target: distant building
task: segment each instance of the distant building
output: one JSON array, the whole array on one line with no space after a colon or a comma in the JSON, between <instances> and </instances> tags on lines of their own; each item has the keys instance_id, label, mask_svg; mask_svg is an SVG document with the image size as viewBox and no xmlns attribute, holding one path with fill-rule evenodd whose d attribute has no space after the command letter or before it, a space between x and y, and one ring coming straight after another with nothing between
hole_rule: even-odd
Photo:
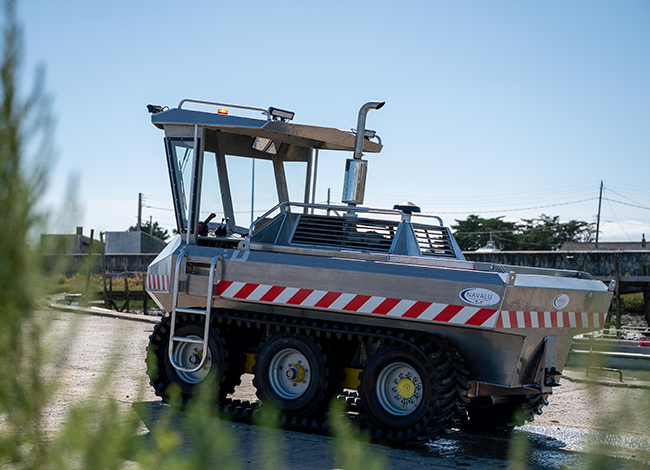
<instances>
[{"instance_id":1,"label":"distant building","mask_svg":"<svg viewBox=\"0 0 650 470\"><path fill-rule=\"evenodd\" d=\"M492 240L489 240L486 245L487 246L479 248L474 252L483 253L500 252L501 250L497 248Z\"/></svg>"},{"instance_id":2,"label":"distant building","mask_svg":"<svg viewBox=\"0 0 650 470\"><path fill-rule=\"evenodd\" d=\"M590 251L595 249L602 250L650 250L650 246L646 244L645 234L643 234L641 242L599 242L596 249L595 242L581 243L583 242L565 242L561 247L559 251Z\"/></svg>"},{"instance_id":3,"label":"distant building","mask_svg":"<svg viewBox=\"0 0 650 470\"><path fill-rule=\"evenodd\" d=\"M140 231L132 232L105 232L106 254L156 254L161 252L167 243L147 233Z\"/></svg>"},{"instance_id":4,"label":"distant building","mask_svg":"<svg viewBox=\"0 0 650 470\"><path fill-rule=\"evenodd\" d=\"M49 254L84 254L88 253L91 239L87 236L83 235L83 227L76 227L76 234L41 234L41 244L44 248L44 253ZM101 252L101 242L97 240L93 240L93 253Z\"/></svg>"}]
</instances>

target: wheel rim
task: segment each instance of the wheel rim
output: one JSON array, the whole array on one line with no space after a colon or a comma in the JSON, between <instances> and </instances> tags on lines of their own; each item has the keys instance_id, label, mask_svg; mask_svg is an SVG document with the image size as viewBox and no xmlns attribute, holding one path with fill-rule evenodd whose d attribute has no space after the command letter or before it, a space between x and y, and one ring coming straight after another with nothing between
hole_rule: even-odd
<instances>
[{"instance_id":1,"label":"wheel rim","mask_svg":"<svg viewBox=\"0 0 650 470\"><path fill-rule=\"evenodd\" d=\"M299 397L307 391L311 381L311 366L305 356L297 350L292 348L288 348L282 350L275 354L270 362L269 371L270 384L274 393L284 399L294 399Z\"/></svg>"},{"instance_id":2,"label":"wheel rim","mask_svg":"<svg viewBox=\"0 0 650 470\"><path fill-rule=\"evenodd\" d=\"M406 363L402 362L397 362L386 366L378 376L376 388L377 396L379 403L385 410L394 415L399 416L405 416L413 412L419 405L421 401L422 389L422 381L420 375L413 367Z\"/></svg>"},{"instance_id":3,"label":"wheel rim","mask_svg":"<svg viewBox=\"0 0 650 470\"><path fill-rule=\"evenodd\" d=\"M176 363L185 368L192 368L196 367L201 359L203 350L193 343L181 342L174 347L173 356ZM195 372L188 372L177 370L175 371L181 379L187 383L192 384L198 383L205 379L210 372L212 367L212 359L209 347L208 352L202 368ZM188 338L195 339L203 339L195 335L189 335Z\"/></svg>"}]
</instances>

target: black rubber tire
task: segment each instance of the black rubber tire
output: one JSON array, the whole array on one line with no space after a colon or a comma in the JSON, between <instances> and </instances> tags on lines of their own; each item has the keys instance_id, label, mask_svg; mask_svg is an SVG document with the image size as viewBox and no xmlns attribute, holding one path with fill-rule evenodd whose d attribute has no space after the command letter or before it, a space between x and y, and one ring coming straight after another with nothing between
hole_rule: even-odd
<instances>
[{"instance_id":1,"label":"black rubber tire","mask_svg":"<svg viewBox=\"0 0 650 470\"><path fill-rule=\"evenodd\" d=\"M533 393L528 395L515 395L507 397L507 401L487 406L482 406L479 400L473 400L474 404L471 401L467 406L469 420L463 427L471 429L488 430L502 430L506 431L514 427L523 425L534 420L535 415L542 415L542 409L547 403L548 394Z\"/></svg>"},{"instance_id":2,"label":"black rubber tire","mask_svg":"<svg viewBox=\"0 0 650 470\"><path fill-rule=\"evenodd\" d=\"M264 342L259 346L252 372L254 373L253 384L256 388L256 394L263 404L267 404L286 415L297 416L323 410L329 405L329 401L335 393L333 385L330 381L330 372L327 366L328 358L323 354L319 343L314 342L312 338L306 336L282 333L268 336ZM284 353L291 349L298 351L308 361L310 378L306 388L300 396L288 398L281 395L273 384L271 367L276 355Z\"/></svg>"},{"instance_id":3,"label":"black rubber tire","mask_svg":"<svg viewBox=\"0 0 650 470\"><path fill-rule=\"evenodd\" d=\"M437 385L433 366L428 360L421 358L410 352L396 347L385 346L378 349L369 359L360 376L359 392L365 416L374 430L382 430L386 433L391 430L414 434L425 427L431 419L437 404ZM422 389L420 403L412 412L404 416L394 414L382 404L378 391L377 382L382 371L396 363L404 363L412 367L417 373L421 380Z\"/></svg>"},{"instance_id":4,"label":"black rubber tire","mask_svg":"<svg viewBox=\"0 0 650 470\"><path fill-rule=\"evenodd\" d=\"M170 328L170 318L166 317L154 328L147 350L147 372L150 378L150 382L158 396L167 402L172 398L172 387L178 387L182 403L188 403L193 398L200 387L206 387L215 401L221 401L228 394L232 393L236 385L240 384L244 366L245 357L228 349L226 341L220 337L219 330L213 325L210 329L208 344L212 361L209 373L201 380L195 383L189 382L183 377L184 374L175 369L169 359L168 351ZM204 332L204 317L193 315L178 315L175 332L175 336L194 336L201 338ZM183 347L181 343L175 347Z\"/></svg>"},{"instance_id":5,"label":"black rubber tire","mask_svg":"<svg viewBox=\"0 0 650 470\"><path fill-rule=\"evenodd\" d=\"M459 427L466 415L467 391L469 387L467 380L467 372L464 368L462 359L455 350L442 341L428 343L417 348L413 340L410 352L399 347L384 345L374 352L369 359L359 377L361 382L359 387L360 403L363 410L364 424L369 430L372 437L390 441L401 441L410 439L417 435L433 436L443 434L454 428ZM416 409L406 416L396 416L382 406L377 394L377 379L384 368L395 362L404 362L416 370L422 381L422 398Z\"/></svg>"}]
</instances>

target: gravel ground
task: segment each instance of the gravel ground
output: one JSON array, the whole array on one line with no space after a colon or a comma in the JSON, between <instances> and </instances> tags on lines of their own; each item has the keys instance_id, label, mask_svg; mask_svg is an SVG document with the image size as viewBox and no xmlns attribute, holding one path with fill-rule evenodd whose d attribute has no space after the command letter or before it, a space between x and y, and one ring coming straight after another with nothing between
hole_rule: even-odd
<instances>
[{"instance_id":1,"label":"gravel ground","mask_svg":"<svg viewBox=\"0 0 650 470\"><path fill-rule=\"evenodd\" d=\"M532 442L528 464L533 468L561 468L569 464L589 469L587 451L595 451L605 459L605 468L644 468L650 460L650 438L648 428L650 421L650 391L640 387L633 388L583 383L582 373L567 372L568 376L550 399L550 404L534 423L520 428L515 434L524 435ZM141 433L145 438L164 409L149 386L145 371L144 351L154 324L99 316L47 311L41 314L53 317L48 340L52 346L65 346L67 360L61 369L49 369L47 373L60 375L60 384L45 417L47 432L54 432L72 405L89 398L116 400L124 412L137 414L142 418ZM336 438L278 430L224 421L224 427L239 444L234 456L243 468L267 467L276 458L279 468L304 468L307 463L313 470L335 468L337 464L331 452ZM394 449L378 444L364 445L370 454L385 458L390 469L408 465L443 468L507 468L506 458L510 444L509 436L458 432L445 439L408 449ZM250 399L256 398L249 375L236 391L237 398ZM100 382L101 374L112 364L118 364L108 382ZM261 443L269 441L279 450L271 460ZM637 387L643 383L631 380Z\"/></svg>"}]
</instances>

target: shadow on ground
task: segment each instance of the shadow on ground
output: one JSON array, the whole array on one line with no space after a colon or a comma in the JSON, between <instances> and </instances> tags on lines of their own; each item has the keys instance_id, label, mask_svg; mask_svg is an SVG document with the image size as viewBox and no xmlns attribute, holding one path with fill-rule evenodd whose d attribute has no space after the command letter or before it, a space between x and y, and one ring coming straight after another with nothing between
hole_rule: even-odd
<instances>
[{"instance_id":1,"label":"shadow on ground","mask_svg":"<svg viewBox=\"0 0 650 470\"><path fill-rule=\"evenodd\" d=\"M622 447L609 442L606 434L579 430L537 426L526 426L507 432L459 431L437 440L398 448L392 448L379 444L361 444L363 452L383 458L387 469L401 469L405 465L457 469L463 468L482 469L508 468L511 444L517 440L524 444L518 458L525 462L526 468L544 470L568 468L577 469L646 469L650 460L650 444L643 438L632 438L634 442L626 441ZM302 469L307 466L312 470L340 468L334 458L334 446L340 445L340 441L330 436L289 431L231 421L214 415L214 419L231 434L238 447L233 453L242 468L269 468ZM150 432L170 409L159 402L139 402L133 404L133 409L149 431L141 436L147 446L153 445ZM181 453L188 452L192 444L188 442L186 412L165 416L170 422L170 427L180 433L183 439ZM274 461L269 460L268 451L262 448L274 445Z\"/></svg>"}]
</instances>

